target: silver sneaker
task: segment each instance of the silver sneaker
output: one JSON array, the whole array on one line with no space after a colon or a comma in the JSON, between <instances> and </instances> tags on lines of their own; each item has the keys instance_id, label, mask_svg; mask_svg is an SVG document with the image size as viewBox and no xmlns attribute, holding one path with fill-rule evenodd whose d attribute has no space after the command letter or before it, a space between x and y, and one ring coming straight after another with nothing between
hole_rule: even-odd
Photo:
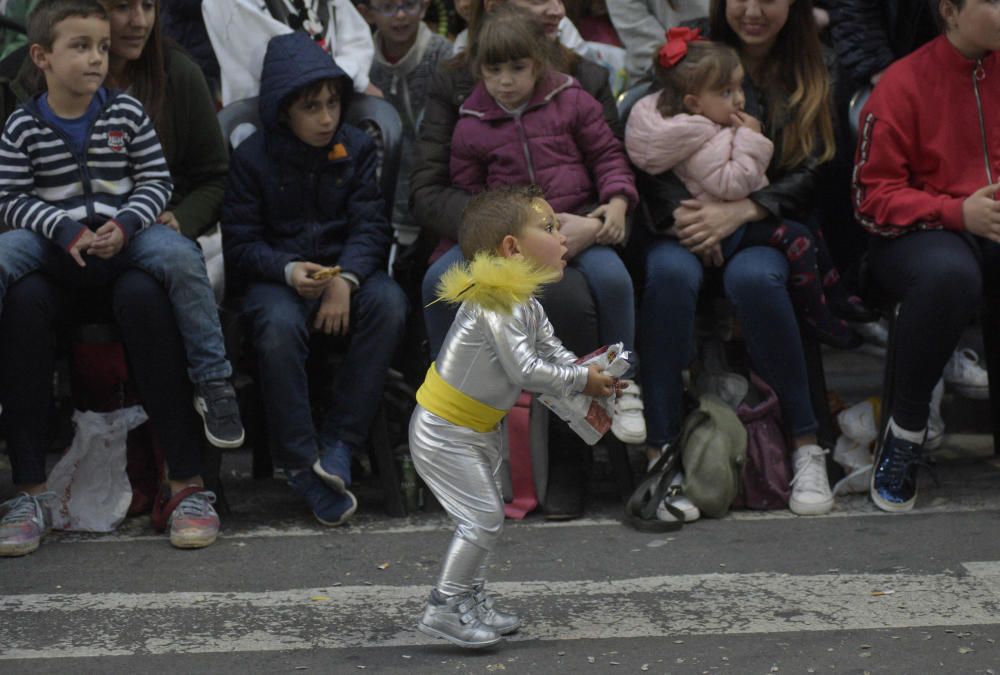
<instances>
[{"instance_id":1,"label":"silver sneaker","mask_svg":"<svg viewBox=\"0 0 1000 675\"><path fill-rule=\"evenodd\" d=\"M478 608L480 621L494 630L501 635L506 635L516 632L521 626L520 618L516 614L500 611L494 605L494 599L486 593L484 584L473 586L473 596Z\"/></svg>"},{"instance_id":2,"label":"silver sneaker","mask_svg":"<svg viewBox=\"0 0 1000 675\"><path fill-rule=\"evenodd\" d=\"M464 648L481 648L497 645L503 638L494 628L483 623L479 617L479 606L471 592L445 598L439 595L436 591L432 591L431 597L426 605L424 613L417 625L419 631L429 636L444 639Z\"/></svg>"}]
</instances>

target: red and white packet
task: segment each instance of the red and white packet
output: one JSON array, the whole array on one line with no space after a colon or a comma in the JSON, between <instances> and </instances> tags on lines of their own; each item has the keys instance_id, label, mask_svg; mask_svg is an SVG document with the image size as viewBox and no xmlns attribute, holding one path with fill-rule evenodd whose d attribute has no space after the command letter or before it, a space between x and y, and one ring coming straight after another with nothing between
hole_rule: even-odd
<instances>
[{"instance_id":1,"label":"red and white packet","mask_svg":"<svg viewBox=\"0 0 1000 675\"><path fill-rule=\"evenodd\" d=\"M579 393L566 397L556 397L548 395L539 395L539 400L573 429L588 445L594 445L610 430L614 413L615 393L599 399ZM604 374L614 377L620 377L627 372L630 365L628 360L629 352L623 350L623 343L619 342L611 345L605 346L585 356L578 358L575 363L585 366L596 364L602 366Z\"/></svg>"}]
</instances>

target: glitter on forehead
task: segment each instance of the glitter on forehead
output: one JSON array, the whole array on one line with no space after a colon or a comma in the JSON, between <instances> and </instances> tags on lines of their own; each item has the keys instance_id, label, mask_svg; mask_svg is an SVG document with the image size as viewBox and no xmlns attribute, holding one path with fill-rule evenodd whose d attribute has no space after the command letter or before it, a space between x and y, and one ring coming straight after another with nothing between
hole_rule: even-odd
<instances>
[{"instance_id":1,"label":"glitter on forehead","mask_svg":"<svg viewBox=\"0 0 1000 675\"><path fill-rule=\"evenodd\" d=\"M531 208L535 211L540 215L544 217L547 215L545 207L546 205L544 201L536 198L531 200L530 204Z\"/></svg>"}]
</instances>

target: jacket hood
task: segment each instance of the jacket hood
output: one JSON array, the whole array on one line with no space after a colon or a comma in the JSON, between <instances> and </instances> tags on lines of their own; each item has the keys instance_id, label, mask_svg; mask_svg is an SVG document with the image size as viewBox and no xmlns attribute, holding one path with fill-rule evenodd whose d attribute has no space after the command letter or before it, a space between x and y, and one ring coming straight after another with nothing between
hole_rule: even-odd
<instances>
[{"instance_id":1,"label":"jacket hood","mask_svg":"<svg viewBox=\"0 0 1000 675\"><path fill-rule=\"evenodd\" d=\"M627 152L635 165L652 176L671 169L689 157L717 134L721 127L700 115L680 114L664 118L656 108L659 92L647 96L636 103L627 120L625 138Z\"/></svg>"},{"instance_id":2,"label":"jacket hood","mask_svg":"<svg viewBox=\"0 0 1000 675\"><path fill-rule=\"evenodd\" d=\"M273 131L277 128L279 111L283 102L296 91L319 80L340 78L344 80L341 92L343 110L353 90L351 79L320 46L304 33L298 31L273 37L268 43L261 75L259 98L259 112L262 123L267 131Z\"/></svg>"}]
</instances>

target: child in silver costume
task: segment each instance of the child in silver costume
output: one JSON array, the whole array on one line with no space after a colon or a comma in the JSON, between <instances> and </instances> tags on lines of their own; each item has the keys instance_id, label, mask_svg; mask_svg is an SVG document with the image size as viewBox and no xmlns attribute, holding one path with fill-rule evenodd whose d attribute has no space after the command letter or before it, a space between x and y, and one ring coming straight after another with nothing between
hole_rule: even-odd
<instances>
[{"instance_id":1,"label":"child in silver costume","mask_svg":"<svg viewBox=\"0 0 1000 675\"><path fill-rule=\"evenodd\" d=\"M496 610L484 587L485 561L494 548L505 518L498 476L501 462L502 419L515 403L521 389L561 396L582 392L592 396L608 396L615 390L615 380L596 369L573 364L577 357L562 346L535 295L540 285L560 279L565 265L565 241L551 207L530 188L507 188L477 195L464 211L459 243L470 265L455 265L442 279L438 298L462 304L440 352L417 395L418 404L409 426L410 453L419 475L457 525L438 579L417 628L426 634L470 648L492 646L521 626L518 616Z\"/></svg>"}]
</instances>

